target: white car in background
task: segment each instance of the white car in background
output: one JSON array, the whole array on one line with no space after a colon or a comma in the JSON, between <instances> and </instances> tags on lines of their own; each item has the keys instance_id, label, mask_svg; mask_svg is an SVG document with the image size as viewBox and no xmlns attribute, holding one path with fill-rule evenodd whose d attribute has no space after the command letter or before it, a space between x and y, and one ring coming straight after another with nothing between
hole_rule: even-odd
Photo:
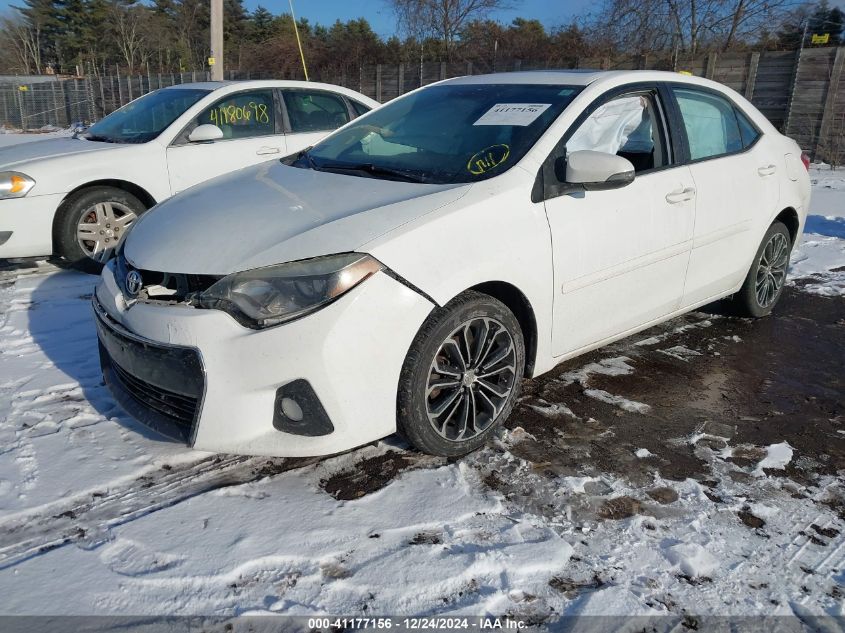
<instances>
[{"instance_id":1,"label":"white car in background","mask_svg":"<svg viewBox=\"0 0 845 633\"><path fill-rule=\"evenodd\" d=\"M104 377L120 405L139 420L201 450L286 456L332 454L399 432L420 450L439 455L461 455L482 445L510 414L523 379L547 372L560 362L726 296L740 314L757 317L769 314L782 292L791 248L802 233L810 196L809 177L801 150L739 94L715 82L666 72L616 72L532 72L458 78L420 89L386 104L297 155L221 177L168 200L139 220L104 271L93 299ZM186 234L197 247L184 248Z\"/></svg>"},{"instance_id":2,"label":"white car in background","mask_svg":"<svg viewBox=\"0 0 845 633\"><path fill-rule=\"evenodd\" d=\"M308 147L342 125L380 104L354 91L334 85L282 80L278 81L216 82L183 84L158 90L136 99L74 137L43 140L0 149L0 259L57 255L84 271L99 271L130 224L150 207L176 193L211 178ZM186 245L192 235L183 235Z\"/></svg>"}]
</instances>

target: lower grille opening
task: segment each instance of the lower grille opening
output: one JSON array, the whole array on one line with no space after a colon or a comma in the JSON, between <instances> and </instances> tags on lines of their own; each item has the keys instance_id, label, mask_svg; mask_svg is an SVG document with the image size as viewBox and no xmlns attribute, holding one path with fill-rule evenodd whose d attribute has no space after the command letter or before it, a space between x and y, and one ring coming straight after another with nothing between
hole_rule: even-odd
<instances>
[{"instance_id":1,"label":"lower grille opening","mask_svg":"<svg viewBox=\"0 0 845 633\"><path fill-rule=\"evenodd\" d=\"M166 390L143 381L131 375L118 365L112 361L112 367L116 376L128 393L142 404L187 426L191 426L197 413L198 399Z\"/></svg>"}]
</instances>

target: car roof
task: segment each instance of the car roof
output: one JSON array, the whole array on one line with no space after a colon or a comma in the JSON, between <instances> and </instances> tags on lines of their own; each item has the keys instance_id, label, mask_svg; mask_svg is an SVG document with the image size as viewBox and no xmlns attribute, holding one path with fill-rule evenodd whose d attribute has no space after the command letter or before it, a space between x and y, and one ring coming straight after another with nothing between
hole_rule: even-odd
<instances>
[{"instance_id":1,"label":"car roof","mask_svg":"<svg viewBox=\"0 0 845 633\"><path fill-rule=\"evenodd\" d=\"M579 86L586 86L599 81L604 82L622 78L634 81L678 81L686 83L709 83L698 78L675 72L647 70L616 70L571 69L567 70L542 70L507 72L458 77L440 82L442 84L536 84Z\"/></svg>"},{"instance_id":2,"label":"car roof","mask_svg":"<svg viewBox=\"0 0 845 633\"><path fill-rule=\"evenodd\" d=\"M352 90L341 86L317 82L293 80L271 80L235 80L194 82L178 84L164 87L163 89L202 89L212 91L223 89L232 86L236 86L240 88L281 88L285 87L292 88L312 88L329 89L340 92L348 92L355 93Z\"/></svg>"}]
</instances>

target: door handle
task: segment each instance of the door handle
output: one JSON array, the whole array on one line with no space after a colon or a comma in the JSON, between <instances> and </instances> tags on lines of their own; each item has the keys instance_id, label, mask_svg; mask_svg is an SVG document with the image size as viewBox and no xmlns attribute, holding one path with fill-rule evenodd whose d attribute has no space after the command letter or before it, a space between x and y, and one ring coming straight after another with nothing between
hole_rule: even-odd
<instances>
[{"instance_id":1,"label":"door handle","mask_svg":"<svg viewBox=\"0 0 845 633\"><path fill-rule=\"evenodd\" d=\"M671 204L676 204L692 200L695 196L696 190L692 187L688 187L683 189L670 192L665 197L666 201Z\"/></svg>"},{"instance_id":2,"label":"door handle","mask_svg":"<svg viewBox=\"0 0 845 633\"><path fill-rule=\"evenodd\" d=\"M757 171L760 176L763 177L767 176L772 175L776 172L776 165L772 164L767 165L759 167Z\"/></svg>"},{"instance_id":3,"label":"door handle","mask_svg":"<svg viewBox=\"0 0 845 633\"><path fill-rule=\"evenodd\" d=\"M258 149L256 152L257 155L266 155L277 154L281 152L281 149L277 147L269 147L265 146Z\"/></svg>"}]
</instances>

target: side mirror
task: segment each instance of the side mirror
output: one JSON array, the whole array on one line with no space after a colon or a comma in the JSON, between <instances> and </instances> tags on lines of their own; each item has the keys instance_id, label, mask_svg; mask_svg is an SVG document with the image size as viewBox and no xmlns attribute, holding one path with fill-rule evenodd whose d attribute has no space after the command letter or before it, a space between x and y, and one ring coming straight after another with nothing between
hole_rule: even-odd
<instances>
[{"instance_id":1,"label":"side mirror","mask_svg":"<svg viewBox=\"0 0 845 633\"><path fill-rule=\"evenodd\" d=\"M606 190L621 188L633 182L635 175L635 168L629 160L614 154L587 150L573 152L566 157L565 180L565 185L574 185L579 189L590 191ZM559 178L559 171L556 167L556 172Z\"/></svg>"},{"instance_id":2,"label":"side mirror","mask_svg":"<svg viewBox=\"0 0 845 633\"><path fill-rule=\"evenodd\" d=\"M216 140L222 139L224 135L222 130L214 124L203 124L198 126L192 131L188 137L188 141L192 143L208 142Z\"/></svg>"}]
</instances>

